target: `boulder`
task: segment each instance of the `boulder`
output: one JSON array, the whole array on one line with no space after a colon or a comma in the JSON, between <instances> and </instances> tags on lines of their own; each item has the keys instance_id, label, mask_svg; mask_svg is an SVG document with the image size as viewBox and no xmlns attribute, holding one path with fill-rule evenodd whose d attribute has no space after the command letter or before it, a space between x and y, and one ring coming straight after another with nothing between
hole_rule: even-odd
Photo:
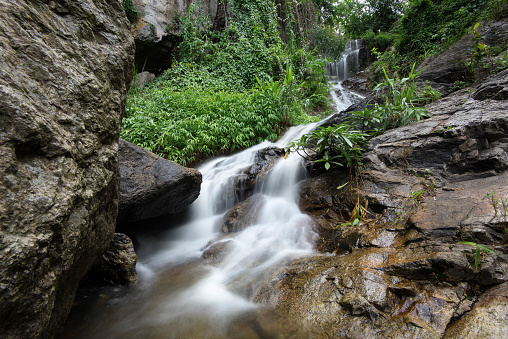
<instances>
[{"instance_id":1,"label":"boulder","mask_svg":"<svg viewBox=\"0 0 508 339\"><path fill-rule=\"evenodd\" d=\"M96 262L92 268L82 280L81 285L94 286L101 286L124 285L135 283L137 279L136 266L137 257L134 251L134 247L130 238L124 234L120 233L115 233L114 238L109 245L106 251Z\"/></svg>"},{"instance_id":2,"label":"boulder","mask_svg":"<svg viewBox=\"0 0 508 339\"><path fill-rule=\"evenodd\" d=\"M265 201L261 194L255 194L244 201L236 205L224 215L221 221L221 228L222 232L226 233L239 232L252 225L254 225L258 218Z\"/></svg>"},{"instance_id":3,"label":"boulder","mask_svg":"<svg viewBox=\"0 0 508 339\"><path fill-rule=\"evenodd\" d=\"M486 291L474 306L471 312L468 313L458 321L450 326L443 338L448 339L457 338L504 338L508 337L508 281Z\"/></svg>"},{"instance_id":4,"label":"boulder","mask_svg":"<svg viewBox=\"0 0 508 339\"><path fill-rule=\"evenodd\" d=\"M259 150L256 154L256 159L255 163L231 178L231 187L216 203L218 210L225 212L232 202L236 203L241 202L253 195L257 187L261 186L265 181L271 168L282 158L285 153L284 149L276 147L268 147Z\"/></svg>"},{"instance_id":5,"label":"boulder","mask_svg":"<svg viewBox=\"0 0 508 339\"><path fill-rule=\"evenodd\" d=\"M176 163L160 157L138 146L124 140L120 139L119 149L120 163L120 197L118 217L117 221L119 225L157 217L163 215L180 213L194 201L199 195L202 178L200 172L194 169L184 167Z\"/></svg>"},{"instance_id":6,"label":"boulder","mask_svg":"<svg viewBox=\"0 0 508 339\"><path fill-rule=\"evenodd\" d=\"M79 281L108 246L114 235L119 190L118 141L128 85L132 77L134 45L121 2L100 0L66 1L21 0L3 2L0 11L0 98L0 274L0 332L3 338L51 338L68 315Z\"/></svg>"},{"instance_id":7,"label":"boulder","mask_svg":"<svg viewBox=\"0 0 508 339\"><path fill-rule=\"evenodd\" d=\"M428 80L437 88L441 91L445 92L457 81L466 81L467 71L464 61L470 48L474 45L472 34L467 34L441 54L432 56L426 59L418 68L418 70L424 69L418 77L422 80ZM508 18L503 20L489 24L482 23L479 28L480 35L486 37L481 41L491 46L508 43Z\"/></svg>"},{"instance_id":8,"label":"boulder","mask_svg":"<svg viewBox=\"0 0 508 339\"><path fill-rule=\"evenodd\" d=\"M169 0L134 0L134 4L140 15L138 22L132 28L133 35L135 39L136 47L136 67L140 72L147 71L154 73L158 75L165 70L171 67L177 47L180 41L181 28L177 18L182 18L185 14L190 4L195 1L189 0L183 0L179 1ZM207 0L199 2L200 15L216 15L218 0Z\"/></svg>"}]
</instances>

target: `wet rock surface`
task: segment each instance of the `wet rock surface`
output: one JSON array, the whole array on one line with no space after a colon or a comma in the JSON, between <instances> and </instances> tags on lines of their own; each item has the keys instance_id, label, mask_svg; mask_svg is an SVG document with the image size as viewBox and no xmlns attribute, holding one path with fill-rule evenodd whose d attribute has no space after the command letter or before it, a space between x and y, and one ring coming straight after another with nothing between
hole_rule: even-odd
<instances>
[{"instance_id":1,"label":"wet rock surface","mask_svg":"<svg viewBox=\"0 0 508 339\"><path fill-rule=\"evenodd\" d=\"M273 275L257 293L256 301L270 304L282 318L300 319L312 329L315 337L377 338L425 338L504 337L506 332L506 282L508 275L507 219L500 204L494 207L493 196L508 202L508 138L508 107L503 97L506 76L494 75L473 90L471 95L465 91L456 93L428 106L431 118L416 124L393 130L371 140L365 154L365 168L357 178L356 185L348 184L347 173L329 172L308 180L300 186L300 208L314 217L315 229L319 235L316 249L327 254L300 259ZM361 215L356 225L351 224L360 209ZM495 254L475 245L479 244L493 250Z\"/></svg>"},{"instance_id":2,"label":"wet rock surface","mask_svg":"<svg viewBox=\"0 0 508 339\"><path fill-rule=\"evenodd\" d=\"M217 201L217 206L218 210L223 210L233 204L243 201L254 194L257 185L262 185L264 181L265 181L270 170L285 153L285 150L277 147L270 147L259 150L256 155L256 161L254 165L250 166L246 169L231 179L232 183L231 188L221 199Z\"/></svg>"},{"instance_id":3,"label":"wet rock surface","mask_svg":"<svg viewBox=\"0 0 508 339\"><path fill-rule=\"evenodd\" d=\"M114 237L105 253L99 258L83 280L80 285L95 286L103 286L126 285L135 283L137 279L136 266L137 257L134 251L134 247L130 238L124 234L120 233L115 233Z\"/></svg>"},{"instance_id":4,"label":"wet rock surface","mask_svg":"<svg viewBox=\"0 0 508 339\"><path fill-rule=\"evenodd\" d=\"M118 140L128 84L132 77L134 45L121 2L100 0L74 1L21 1L3 1L0 10L0 126L0 291L0 331L2 338L50 338L64 321L71 307L78 282L95 261L105 250L113 237L117 212L119 179L118 158Z\"/></svg>"},{"instance_id":5,"label":"wet rock surface","mask_svg":"<svg viewBox=\"0 0 508 339\"><path fill-rule=\"evenodd\" d=\"M508 281L486 291L475 305L473 309L458 321L452 324L445 334L444 338L504 338L508 337Z\"/></svg>"},{"instance_id":6,"label":"wet rock surface","mask_svg":"<svg viewBox=\"0 0 508 339\"><path fill-rule=\"evenodd\" d=\"M160 157L138 146L124 140L120 139L119 149L120 163L120 197L118 217L117 221L119 225L125 224L169 214L176 214L183 211L187 207L199 196L201 181L201 173L194 169L184 167L178 164Z\"/></svg>"}]
</instances>

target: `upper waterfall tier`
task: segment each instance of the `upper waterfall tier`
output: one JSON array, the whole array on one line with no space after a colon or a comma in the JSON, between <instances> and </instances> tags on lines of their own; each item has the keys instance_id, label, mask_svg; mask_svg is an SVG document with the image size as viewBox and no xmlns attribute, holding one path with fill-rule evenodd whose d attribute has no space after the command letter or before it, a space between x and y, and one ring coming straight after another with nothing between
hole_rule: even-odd
<instances>
[{"instance_id":1,"label":"upper waterfall tier","mask_svg":"<svg viewBox=\"0 0 508 339\"><path fill-rule=\"evenodd\" d=\"M354 40L347 43L345 50L340 60L329 63L326 64L325 69L328 76L330 77L331 81L339 82L345 80L351 75L359 71L359 57L361 45L361 40Z\"/></svg>"}]
</instances>

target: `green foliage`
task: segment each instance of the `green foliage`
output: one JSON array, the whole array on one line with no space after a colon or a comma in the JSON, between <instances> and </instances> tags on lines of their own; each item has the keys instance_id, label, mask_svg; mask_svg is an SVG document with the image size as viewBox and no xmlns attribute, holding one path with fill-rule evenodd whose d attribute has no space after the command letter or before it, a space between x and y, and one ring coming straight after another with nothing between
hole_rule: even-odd
<instances>
[{"instance_id":1,"label":"green foliage","mask_svg":"<svg viewBox=\"0 0 508 339\"><path fill-rule=\"evenodd\" d=\"M176 21L181 32L182 40L178 48L179 60L154 82L141 89L132 90L128 96L126 114L123 122L122 137L165 157L185 165L199 161L206 157L247 147L266 139L273 140L289 125L307 123L317 118L306 115L311 111L328 109L328 84L323 61L310 52L296 46L296 38L292 44L284 45L279 35L276 9L273 0L257 0L245 1L229 0L228 5L229 16L227 26L223 31L212 30L212 23L194 4L190 5L188 11Z\"/></svg>"},{"instance_id":2,"label":"green foliage","mask_svg":"<svg viewBox=\"0 0 508 339\"><path fill-rule=\"evenodd\" d=\"M313 50L317 53L322 56L331 58L335 60L339 59L344 51L347 40L342 36L337 33L333 27L321 27L317 26L305 32L305 40L306 46L309 50Z\"/></svg>"},{"instance_id":3,"label":"green foliage","mask_svg":"<svg viewBox=\"0 0 508 339\"><path fill-rule=\"evenodd\" d=\"M500 72L508 68L508 52L505 52L502 56L497 59L496 60L496 67L494 71L496 73Z\"/></svg>"},{"instance_id":4,"label":"green foliage","mask_svg":"<svg viewBox=\"0 0 508 339\"><path fill-rule=\"evenodd\" d=\"M401 0L339 0L336 5L338 15L338 19L343 29L345 34L351 38L358 38L366 34L369 30L375 32L387 32L396 22L402 14L405 1Z\"/></svg>"},{"instance_id":5,"label":"green foliage","mask_svg":"<svg viewBox=\"0 0 508 339\"><path fill-rule=\"evenodd\" d=\"M299 139L291 143L288 148L288 152L306 152L306 149L312 148L323 156L315 162L324 164L325 169L330 169L332 165L346 166L350 167L359 162L361 154L363 150L362 146L367 140L367 134L355 128L347 123L343 123L339 125L317 128L312 132L303 136Z\"/></svg>"},{"instance_id":6,"label":"green foliage","mask_svg":"<svg viewBox=\"0 0 508 339\"><path fill-rule=\"evenodd\" d=\"M136 23L139 17L139 13L135 6L134 5L133 0L122 0L122 3L127 17L130 23L132 24Z\"/></svg>"},{"instance_id":7,"label":"green foliage","mask_svg":"<svg viewBox=\"0 0 508 339\"><path fill-rule=\"evenodd\" d=\"M461 38L466 33L468 28L475 23L489 5L489 0L479 0L475 1L465 0L432 1L430 0L416 0L411 2L403 17L397 30L399 39L395 42L395 47L397 51L397 63L403 69L408 69L412 63L419 63L429 56L441 52Z\"/></svg>"},{"instance_id":8,"label":"green foliage","mask_svg":"<svg viewBox=\"0 0 508 339\"><path fill-rule=\"evenodd\" d=\"M384 32L380 32L376 34L370 29L365 33L361 37L366 45L367 45L369 50L374 49L381 53L387 49L388 47L392 45L396 37L393 33Z\"/></svg>"},{"instance_id":9,"label":"green foliage","mask_svg":"<svg viewBox=\"0 0 508 339\"><path fill-rule=\"evenodd\" d=\"M250 146L266 139L273 140L277 138L287 119L287 112L280 110L279 97L285 88L276 82L271 82L270 88L264 87L246 92L233 92L188 88L181 91L173 87L143 88L138 95L130 96L127 105L121 133L122 137L160 155L184 165L198 161L214 154L225 153Z\"/></svg>"},{"instance_id":10,"label":"green foliage","mask_svg":"<svg viewBox=\"0 0 508 339\"><path fill-rule=\"evenodd\" d=\"M308 158L309 150L317 153L316 163L323 163L326 170L330 169L332 165L352 167L353 165L360 164L360 158L363 150L362 146L370 137L380 134L388 129L403 126L428 117L426 109L417 105L428 100L429 92L436 96L435 91L427 88L423 91L417 91L416 78L420 72L414 72L414 64L409 76L402 79L392 79L384 72L385 82L379 84L376 88L384 97L385 103L382 105L376 104L374 108L352 113L349 120L338 125L323 127L319 127L311 133L303 136L289 145L287 152L296 152Z\"/></svg>"},{"instance_id":11,"label":"green foliage","mask_svg":"<svg viewBox=\"0 0 508 339\"><path fill-rule=\"evenodd\" d=\"M476 79L476 72L477 68L483 64L485 58L490 58L491 55L490 48L491 47L480 41L486 37L481 36L479 32L479 27L480 23L477 23L468 33L472 35L473 41L473 46L469 50L464 60L464 63L468 70L468 74L472 79ZM488 64L482 66L487 68L490 66Z\"/></svg>"},{"instance_id":12,"label":"green foliage","mask_svg":"<svg viewBox=\"0 0 508 339\"><path fill-rule=\"evenodd\" d=\"M378 113L381 118L379 127L375 133L381 133L388 129L403 126L422 119L428 117L427 109L416 106L422 99L417 93L416 78L421 71L414 73L414 64L408 77L400 79L390 79L384 69L385 82L381 83L376 86L375 90L382 92L386 103L382 105L376 105L374 109Z\"/></svg>"}]
</instances>

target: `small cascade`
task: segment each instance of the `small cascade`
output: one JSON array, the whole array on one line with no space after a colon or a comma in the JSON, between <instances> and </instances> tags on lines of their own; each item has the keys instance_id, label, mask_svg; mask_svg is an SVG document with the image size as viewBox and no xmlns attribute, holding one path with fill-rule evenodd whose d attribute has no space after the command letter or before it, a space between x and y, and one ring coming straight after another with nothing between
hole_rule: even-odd
<instances>
[{"instance_id":1,"label":"small cascade","mask_svg":"<svg viewBox=\"0 0 508 339\"><path fill-rule=\"evenodd\" d=\"M291 127L277 143L264 142L231 156L214 159L199 168L203 178L200 197L191 205L189 221L156 238L139 238L140 248L138 255L138 283L128 294L110 301L105 309L96 312L78 333L73 333L73 338L124 338L128 337L173 338L223 338L230 337L227 333L236 319L249 319L259 313L262 306L251 300L268 276L293 259L313 253L314 232L311 226L311 218L299 209L297 192L298 184L306 175L303 165L303 159L297 154L291 154L285 159L280 159L272 168L263 184L257 185L255 197L260 204L251 225L242 231L226 235L220 232L222 218L238 201L234 197L225 199L233 189L234 177L253 164L259 151L268 147L284 148L292 141L313 130L319 123ZM220 265L210 265L200 257L211 246L226 246ZM240 332L231 337L243 337Z\"/></svg>"},{"instance_id":2,"label":"small cascade","mask_svg":"<svg viewBox=\"0 0 508 339\"><path fill-rule=\"evenodd\" d=\"M346 79L351 75L359 71L359 54L361 45L359 40L354 40L347 43L345 50L340 60L329 63L326 64L325 69L327 74L332 82L338 82L342 81Z\"/></svg>"},{"instance_id":3,"label":"small cascade","mask_svg":"<svg viewBox=\"0 0 508 339\"><path fill-rule=\"evenodd\" d=\"M333 84L330 93L334 106L334 110L337 112L341 112L348 108L348 107L364 98L362 95L345 90L342 86L342 82L338 82Z\"/></svg>"},{"instance_id":4,"label":"small cascade","mask_svg":"<svg viewBox=\"0 0 508 339\"><path fill-rule=\"evenodd\" d=\"M211 160L199 168L203 178L200 197L190 206L189 221L155 238L138 238L139 245L137 270L139 281L127 294L110 300L107 305L87 316L89 320L82 324L78 331L72 332L72 338L136 338L140 337L159 338L243 338L243 331L234 322L248 322L257 328L257 317L263 317L263 306L253 300L268 277L293 259L312 254L315 236L311 218L300 210L298 199L298 183L307 177L302 158L299 154L290 154L273 165L265 180L255 187L255 214L248 215L249 225L244 229L236 233L225 234L220 231L227 213L242 200L235 193L235 178L256 162L258 152L269 147L285 148L292 141L314 130L320 123L292 127L275 143L266 141L236 154ZM355 101L354 95L343 90L340 81L333 86L332 95L338 112L342 111ZM219 263L208 263L204 252L212 250L220 258ZM276 328L269 334L261 337L283 337L288 328ZM353 68L346 65L344 75ZM349 48L356 49L356 43L350 43Z\"/></svg>"}]
</instances>

